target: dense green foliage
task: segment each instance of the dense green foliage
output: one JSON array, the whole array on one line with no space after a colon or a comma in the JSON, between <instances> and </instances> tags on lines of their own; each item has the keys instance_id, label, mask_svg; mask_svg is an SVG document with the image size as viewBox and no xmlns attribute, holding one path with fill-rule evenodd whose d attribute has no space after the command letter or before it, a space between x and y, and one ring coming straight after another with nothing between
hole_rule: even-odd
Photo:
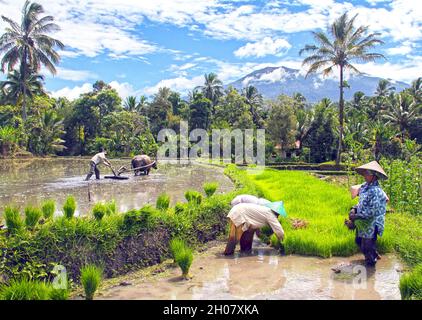
<instances>
[{"instance_id":1,"label":"dense green foliage","mask_svg":"<svg viewBox=\"0 0 422 320\"><path fill-rule=\"evenodd\" d=\"M102 274L103 272L101 268L91 264L83 267L80 272L80 281L82 284L84 288L86 300L93 300L95 293L97 290L101 282L103 276Z\"/></svg>"}]
</instances>

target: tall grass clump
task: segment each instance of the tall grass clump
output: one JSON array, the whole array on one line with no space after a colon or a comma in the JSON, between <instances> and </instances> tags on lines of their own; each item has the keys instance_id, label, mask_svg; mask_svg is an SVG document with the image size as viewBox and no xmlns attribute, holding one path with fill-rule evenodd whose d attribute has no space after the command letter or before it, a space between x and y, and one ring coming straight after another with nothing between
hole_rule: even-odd
<instances>
[{"instance_id":1,"label":"tall grass clump","mask_svg":"<svg viewBox=\"0 0 422 320\"><path fill-rule=\"evenodd\" d=\"M43 215L41 210L38 208L30 206L29 206L24 209L25 214L25 224L27 228L27 229L31 230L35 230L34 229L37 224L39 220L42 216Z\"/></svg>"},{"instance_id":2,"label":"tall grass clump","mask_svg":"<svg viewBox=\"0 0 422 320\"><path fill-rule=\"evenodd\" d=\"M165 193L163 193L159 195L156 201L156 208L159 210L166 210L169 208L170 202L170 196Z\"/></svg>"},{"instance_id":3,"label":"tall grass clump","mask_svg":"<svg viewBox=\"0 0 422 320\"><path fill-rule=\"evenodd\" d=\"M74 215L76 208L76 201L74 197L72 196L68 196L65 201L65 202L63 206L63 212L65 217L69 219L71 219Z\"/></svg>"},{"instance_id":4,"label":"tall grass clump","mask_svg":"<svg viewBox=\"0 0 422 320\"><path fill-rule=\"evenodd\" d=\"M211 182L209 183L205 183L203 186L204 191L207 197L211 197L216 191L219 185L217 182Z\"/></svg>"},{"instance_id":5,"label":"tall grass clump","mask_svg":"<svg viewBox=\"0 0 422 320\"><path fill-rule=\"evenodd\" d=\"M198 205L201 204L202 200L202 194L196 191L192 190L189 190L185 192L185 199L190 203Z\"/></svg>"},{"instance_id":6,"label":"tall grass clump","mask_svg":"<svg viewBox=\"0 0 422 320\"><path fill-rule=\"evenodd\" d=\"M175 261L179 266L182 271L182 276L185 280L189 278L189 272L193 259L193 254L192 249L187 246L185 242L179 239L173 239L170 243L170 248L172 252Z\"/></svg>"},{"instance_id":7,"label":"tall grass clump","mask_svg":"<svg viewBox=\"0 0 422 320\"><path fill-rule=\"evenodd\" d=\"M11 280L9 285L3 285L0 289L0 300L50 300L51 289L46 283L37 281L33 281L25 279L19 280Z\"/></svg>"},{"instance_id":8,"label":"tall grass clump","mask_svg":"<svg viewBox=\"0 0 422 320\"><path fill-rule=\"evenodd\" d=\"M422 263L413 269L412 272L404 274L400 279L400 284L399 286L402 299L407 300L422 300Z\"/></svg>"},{"instance_id":9,"label":"tall grass clump","mask_svg":"<svg viewBox=\"0 0 422 320\"><path fill-rule=\"evenodd\" d=\"M52 218L56 209L56 202L53 200L47 200L43 202L41 208L43 215L45 219L49 219Z\"/></svg>"},{"instance_id":10,"label":"tall grass clump","mask_svg":"<svg viewBox=\"0 0 422 320\"><path fill-rule=\"evenodd\" d=\"M101 221L105 214L106 215L108 213L109 209L108 205L103 203L96 203L92 209L92 212L94 217L97 221Z\"/></svg>"},{"instance_id":11,"label":"tall grass clump","mask_svg":"<svg viewBox=\"0 0 422 320\"><path fill-rule=\"evenodd\" d=\"M81 268L81 274L80 279L82 284L84 288L86 300L93 300L95 294L101 282L103 274L103 272L102 268L95 266L97 265L90 264Z\"/></svg>"},{"instance_id":12,"label":"tall grass clump","mask_svg":"<svg viewBox=\"0 0 422 320\"><path fill-rule=\"evenodd\" d=\"M13 207L7 206L9 207L5 207L4 213L4 217L6 225L8 230L10 234L15 234L22 230L23 228L24 223L21 216L18 208L17 207Z\"/></svg>"}]
</instances>

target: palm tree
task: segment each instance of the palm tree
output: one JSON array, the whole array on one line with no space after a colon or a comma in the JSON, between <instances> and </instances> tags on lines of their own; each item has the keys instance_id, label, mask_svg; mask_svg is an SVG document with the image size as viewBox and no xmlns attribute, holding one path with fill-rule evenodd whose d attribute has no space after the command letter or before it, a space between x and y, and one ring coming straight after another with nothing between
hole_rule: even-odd
<instances>
[{"instance_id":1,"label":"palm tree","mask_svg":"<svg viewBox=\"0 0 422 320\"><path fill-rule=\"evenodd\" d=\"M391 93L395 91L396 89L389 81L385 79L380 79L379 82L375 92L375 95L379 97L388 97L390 94Z\"/></svg>"},{"instance_id":2,"label":"palm tree","mask_svg":"<svg viewBox=\"0 0 422 320\"><path fill-rule=\"evenodd\" d=\"M409 135L409 129L413 121L418 120L422 118L418 113L419 111L419 107L411 95L402 92L394 96L388 109L383 116L388 122L397 127L400 131L401 141L404 142L405 137Z\"/></svg>"},{"instance_id":3,"label":"palm tree","mask_svg":"<svg viewBox=\"0 0 422 320\"><path fill-rule=\"evenodd\" d=\"M7 75L7 80L0 82L0 87L2 91L4 91L6 99L15 103L22 102L23 107L25 105L24 102L26 96L31 98L35 95L40 94L44 94L43 86L44 76L31 72L28 77L24 77L22 73L17 70L14 70ZM26 108L23 108L23 119L26 119Z\"/></svg>"},{"instance_id":4,"label":"palm tree","mask_svg":"<svg viewBox=\"0 0 422 320\"><path fill-rule=\"evenodd\" d=\"M351 61L360 61L364 62L373 61L379 58L385 58L382 54L367 52L377 44L382 44L383 42L375 37L380 33L366 34L368 30L368 26L360 26L355 29L354 22L357 15L349 19L346 12L334 22L329 31L329 36L322 32L313 32L314 39L318 45L306 45L299 53L301 56L304 52L311 54L303 60L303 65L310 65L309 69L306 76L321 69L324 76L331 74L334 67L338 67L340 77L339 82L340 86L339 111L339 138L337 151L336 164L340 163L343 132L344 112L344 87L346 87L344 80L344 71L349 70L356 73L361 73L351 63Z\"/></svg>"},{"instance_id":5,"label":"palm tree","mask_svg":"<svg viewBox=\"0 0 422 320\"><path fill-rule=\"evenodd\" d=\"M243 89L242 90L242 94L245 98L246 102L249 106L250 113L252 114L254 124L259 127L263 124L262 123L261 118L259 114L259 110L263 103L263 98L262 94L259 93L256 87L252 86L248 86Z\"/></svg>"},{"instance_id":6,"label":"palm tree","mask_svg":"<svg viewBox=\"0 0 422 320\"><path fill-rule=\"evenodd\" d=\"M215 106L218 102L219 97L221 97L223 93L223 85L221 81L215 73L204 74L205 80L204 86L199 86L194 90L199 89L200 89L206 98L207 98L212 101L213 106Z\"/></svg>"},{"instance_id":7,"label":"palm tree","mask_svg":"<svg viewBox=\"0 0 422 320\"><path fill-rule=\"evenodd\" d=\"M419 77L419 78L413 81L411 87L409 88L409 92L417 103L422 103L422 77Z\"/></svg>"},{"instance_id":8,"label":"palm tree","mask_svg":"<svg viewBox=\"0 0 422 320\"><path fill-rule=\"evenodd\" d=\"M58 31L59 27L53 23L54 18L50 16L39 17L44 11L43 7L36 3L32 3L27 0L24 5L22 12L22 20L20 25L9 18L2 16L2 20L6 22L9 26L5 29L6 31L0 38L0 53L4 53L1 63L1 68L4 73L7 65L8 72L13 70L16 64L19 64L19 71L24 82L30 77L32 72L38 73L43 65L53 74L56 74L56 70L55 65L59 63L60 57L54 48L57 47L63 50L64 46L62 42L47 35L50 32ZM26 120L26 91L23 91L22 107L23 111L22 115L24 120Z\"/></svg>"},{"instance_id":9,"label":"palm tree","mask_svg":"<svg viewBox=\"0 0 422 320\"><path fill-rule=\"evenodd\" d=\"M137 104L136 97L134 96L128 96L125 101L124 104L124 108L128 111L132 112L136 110L137 108Z\"/></svg>"}]
</instances>

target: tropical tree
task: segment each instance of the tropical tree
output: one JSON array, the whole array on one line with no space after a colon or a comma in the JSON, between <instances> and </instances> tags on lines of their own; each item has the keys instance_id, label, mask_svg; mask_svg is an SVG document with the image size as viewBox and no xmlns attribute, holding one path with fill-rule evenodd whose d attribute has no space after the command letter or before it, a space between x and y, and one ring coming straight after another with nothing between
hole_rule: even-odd
<instances>
[{"instance_id":1,"label":"tropical tree","mask_svg":"<svg viewBox=\"0 0 422 320\"><path fill-rule=\"evenodd\" d=\"M249 85L248 86L242 89L242 94L245 98L246 99L246 103L249 105L250 109L249 108L251 115L252 115L254 124L258 127L262 127L263 125L262 117L260 115L260 111L262 107L263 102L263 98L262 94L259 93L256 87Z\"/></svg>"},{"instance_id":2,"label":"tropical tree","mask_svg":"<svg viewBox=\"0 0 422 320\"><path fill-rule=\"evenodd\" d=\"M9 25L5 30L6 31L0 38L0 53L4 53L1 63L1 68L4 73L7 65L8 72L13 70L16 64L19 64L19 71L22 79L22 83L27 83L27 79L30 78L32 73L38 73L42 65L46 67L52 74L56 74L56 70L55 65L59 63L60 58L59 54L55 51L55 46L63 50L64 44L60 41L49 36L48 33L58 31L59 27L53 22L54 18L50 16L39 17L44 13L43 7L39 4L31 2L27 0L23 6L21 25L9 18L2 16L2 20ZM22 115L24 120L26 120L26 99L27 91L22 90Z\"/></svg>"},{"instance_id":3,"label":"tropical tree","mask_svg":"<svg viewBox=\"0 0 422 320\"><path fill-rule=\"evenodd\" d=\"M218 103L218 99L223 95L223 85L221 81L215 73L204 74L205 82L203 86L198 86L195 90L199 89L200 90L201 90L204 95L207 99L211 100L214 106Z\"/></svg>"},{"instance_id":4,"label":"tropical tree","mask_svg":"<svg viewBox=\"0 0 422 320\"><path fill-rule=\"evenodd\" d=\"M0 154L3 156L7 156L10 152L13 146L17 143L18 137L18 130L15 128L11 126L2 126L4 127L0 127L0 148L1 152Z\"/></svg>"},{"instance_id":5,"label":"tropical tree","mask_svg":"<svg viewBox=\"0 0 422 320\"><path fill-rule=\"evenodd\" d=\"M137 109L137 104L136 97L134 96L128 96L125 101L124 103L124 107L127 111L132 112L136 111Z\"/></svg>"},{"instance_id":6,"label":"tropical tree","mask_svg":"<svg viewBox=\"0 0 422 320\"><path fill-rule=\"evenodd\" d=\"M412 80L412 84L410 88L409 87L409 92L417 103L422 103L422 77L420 77L413 81Z\"/></svg>"},{"instance_id":7,"label":"tropical tree","mask_svg":"<svg viewBox=\"0 0 422 320\"><path fill-rule=\"evenodd\" d=\"M344 80L344 71L347 70L357 73L361 73L356 67L351 64L352 61L363 62L373 61L379 58L384 58L383 54L367 52L377 44L382 44L383 42L375 37L381 34L377 33L366 34L368 30L368 26L360 26L356 28L354 24L357 15L349 19L346 12L333 22L329 31L329 36L322 32L313 32L314 39L318 45L307 45L299 51L300 55L307 53L310 55L303 60L303 65L310 65L306 76L317 71L322 70L324 76L331 74L334 67L338 67L339 71L340 94L339 101L339 134L336 161L337 166L340 162L342 144L344 117L344 87L346 87Z\"/></svg>"},{"instance_id":8,"label":"tropical tree","mask_svg":"<svg viewBox=\"0 0 422 320\"><path fill-rule=\"evenodd\" d=\"M164 87L163 88L159 88L158 93L154 95L153 100L148 106L146 113L147 117L149 118L151 131L155 137L161 129L168 127L169 117L172 113L172 105L169 99L171 92L170 88Z\"/></svg>"}]
</instances>

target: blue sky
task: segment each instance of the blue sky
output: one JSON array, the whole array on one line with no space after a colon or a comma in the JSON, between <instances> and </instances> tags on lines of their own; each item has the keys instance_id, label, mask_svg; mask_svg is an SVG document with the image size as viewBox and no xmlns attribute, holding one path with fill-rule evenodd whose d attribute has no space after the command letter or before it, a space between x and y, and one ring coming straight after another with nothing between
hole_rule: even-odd
<instances>
[{"instance_id":1,"label":"blue sky","mask_svg":"<svg viewBox=\"0 0 422 320\"><path fill-rule=\"evenodd\" d=\"M93 82L101 78L116 88L122 97L144 94L151 97L162 85L184 93L203 83L203 73L216 72L226 85L255 70L269 66L284 66L297 69L302 68L298 52L306 43L312 43L311 30L323 30L345 11L351 15L358 14L357 25L369 25L371 32L380 32L384 44L376 49L389 59L374 63L356 64L360 70L371 75L410 83L414 79L422 75L422 2L418 0L404 0L392 1L374 0L350 1L316 0L229 1L223 0L58 0L52 1L38 0L44 7L46 14L53 15L61 30L53 35L66 44L57 75L53 77L47 73L46 86L49 92L55 96L65 96L73 100L81 93L89 91ZM0 0L0 13L18 22L24 0ZM0 32L4 32L5 22L0 22Z\"/></svg>"}]
</instances>

